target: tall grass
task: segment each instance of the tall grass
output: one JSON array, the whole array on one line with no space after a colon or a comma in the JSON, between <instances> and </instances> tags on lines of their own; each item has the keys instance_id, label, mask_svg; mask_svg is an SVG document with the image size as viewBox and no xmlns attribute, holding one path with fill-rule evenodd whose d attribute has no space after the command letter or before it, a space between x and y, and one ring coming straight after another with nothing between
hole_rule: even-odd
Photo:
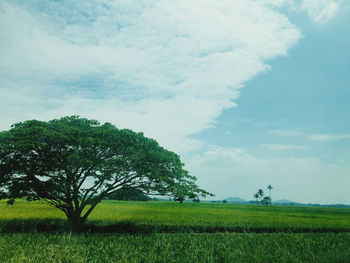
<instances>
[{"instance_id":1,"label":"tall grass","mask_svg":"<svg viewBox=\"0 0 350 263\"><path fill-rule=\"evenodd\" d=\"M270 207L249 205L216 204L208 203L185 203L181 204L173 202L133 202L105 201L98 205L90 216L85 229L91 232L111 232L144 233L169 232L175 233L182 232L350 232L350 209L343 208L295 207L274 206ZM65 215L57 209L53 208L42 202L28 202L20 200L13 206L6 206L4 201L0 201L0 232L31 232L64 231L66 227Z\"/></svg>"},{"instance_id":2,"label":"tall grass","mask_svg":"<svg viewBox=\"0 0 350 263\"><path fill-rule=\"evenodd\" d=\"M120 262L136 263L161 262L177 263L196 262L205 263L218 262L222 263L243 262L296 262L301 263L324 262L341 263L350 262L350 234L290 234L286 233L268 234L163 234L141 235L96 235L86 234L80 235L16 234L6 234L0 236L0 262L17 263L42 263L65 262L83 263Z\"/></svg>"},{"instance_id":3,"label":"tall grass","mask_svg":"<svg viewBox=\"0 0 350 263\"><path fill-rule=\"evenodd\" d=\"M339 263L350 262L350 233L335 233L339 232L350 232L350 209L303 207L264 207L260 206L200 203L150 202L128 202L106 201L101 203L91 215L85 227L86 233L77 235L66 234L68 230L64 214L42 202L28 202L20 200L13 206L7 206L3 200L0 204L0 262L16 263L85 262L126 262L130 263L167 262L173 263L234 262L328 262Z\"/></svg>"}]
</instances>

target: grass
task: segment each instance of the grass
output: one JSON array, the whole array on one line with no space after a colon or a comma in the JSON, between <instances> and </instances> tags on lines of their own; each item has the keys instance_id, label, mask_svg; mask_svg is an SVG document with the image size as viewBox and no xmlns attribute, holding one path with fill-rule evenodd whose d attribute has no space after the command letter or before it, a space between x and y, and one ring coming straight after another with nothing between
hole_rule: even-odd
<instances>
[{"instance_id":1,"label":"grass","mask_svg":"<svg viewBox=\"0 0 350 263\"><path fill-rule=\"evenodd\" d=\"M37 234L8 234L0 236L0 259L4 262L12 263L19 262L47 263L52 262L97 262L144 262L176 262L180 263L189 262L231 262L305 262L309 263L316 262L350 262L350 234L336 234L332 233L318 234L290 234L286 233L268 234L229 234L217 233L215 234L163 234L141 235L93 235L89 234L77 235Z\"/></svg>"},{"instance_id":2,"label":"grass","mask_svg":"<svg viewBox=\"0 0 350 263\"><path fill-rule=\"evenodd\" d=\"M75 235L67 234L67 226L64 214L42 202L29 202L20 199L14 206L6 206L5 200L0 202L0 262L39 262L143 262L182 262L299 262L350 262L350 209L342 208L304 207L237 205L209 203L187 203L181 204L173 202L127 202L107 201L100 203L89 218L84 234Z\"/></svg>"},{"instance_id":3,"label":"grass","mask_svg":"<svg viewBox=\"0 0 350 263\"><path fill-rule=\"evenodd\" d=\"M216 204L210 203L185 203L181 204L173 202L135 202L105 201L98 205L89 218L86 229L95 232L157 233L162 232L168 233L189 232L292 232L298 233L311 232L350 232L350 209L344 208L304 207L275 206L269 207L249 205ZM20 200L13 206L6 206L4 201L0 201L0 232L18 232L55 231L64 230L66 221L64 213L41 202L34 202L28 203L24 200Z\"/></svg>"}]
</instances>

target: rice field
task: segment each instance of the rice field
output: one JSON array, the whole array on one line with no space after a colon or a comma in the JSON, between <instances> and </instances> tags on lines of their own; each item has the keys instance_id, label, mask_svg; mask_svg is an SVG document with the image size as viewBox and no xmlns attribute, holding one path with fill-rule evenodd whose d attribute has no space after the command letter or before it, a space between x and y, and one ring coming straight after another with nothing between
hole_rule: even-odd
<instances>
[{"instance_id":1,"label":"rice field","mask_svg":"<svg viewBox=\"0 0 350 263\"><path fill-rule=\"evenodd\" d=\"M350 232L350 209L344 208L306 207L274 206L241 205L212 203L197 203L187 202L180 204L176 202L158 201L148 202L104 201L96 207L90 216L87 225L94 226L96 230L106 228L105 232L118 232L127 227L127 232L133 231L150 232L274 232ZM0 232L6 232L5 225L15 221L17 226L26 222L37 222L63 225L66 221L65 216L61 211L42 202L28 202L24 200L20 200L12 206L7 206L3 200L0 203Z\"/></svg>"},{"instance_id":2,"label":"rice field","mask_svg":"<svg viewBox=\"0 0 350 263\"><path fill-rule=\"evenodd\" d=\"M138 202L105 201L98 205L87 222L86 233L77 235L68 234L64 214L42 202L28 202L20 200L13 206L6 206L5 200L0 202L0 262L154 262L306 262L350 262L350 209L342 208L304 207L239 205L212 203L196 203L186 202L182 204L164 201Z\"/></svg>"},{"instance_id":3,"label":"rice field","mask_svg":"<svg viewBox=\"0 0 350 263\"><path fill-rule=\"evenodd\" d=\"M71 235L49 234L7 234L0 236L0 256L1 262L18 263L16 262L47 263L66 262L83 263L126 262L124 263L143 262L175 262L181 263L188 262L221 262L305 262L309 263L316 262L339 262L343 263L350 262L350 234L336 234L332 233L314 234L267 233L261 234L233 234L226 233L204 234L180 234L129 235L95 234Z\"/></svg>"}]
</instances>

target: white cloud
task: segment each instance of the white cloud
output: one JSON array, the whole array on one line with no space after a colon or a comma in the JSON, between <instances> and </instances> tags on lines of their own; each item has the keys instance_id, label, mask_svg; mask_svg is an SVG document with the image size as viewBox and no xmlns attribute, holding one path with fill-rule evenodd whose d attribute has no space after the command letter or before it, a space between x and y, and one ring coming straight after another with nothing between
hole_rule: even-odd
<instances>
[{"instance_id":1,"label":"white cloud","mask_svg":"<svg viewBox=\"0 0 350 263\"><path fill-rule=\"evenodd\" d=\"M297 158L293 156L288 157L268 158L261 158L248 152L243 149L216 147L194 157L187 161L187 167L192 174L201 178L200 182L203 187L209 191L216 193L215 199L222 199L231 196L238 196L249 200L253 200L253 195L257 189L261 188L265 189L267 185L272 184L274 188L272 195L274 200L283 198L299 202L326 203L349 203L348 198L348 186L350 182L349 172L350 168L346 162L326 163L316 158Z\"/></svg>"},{"instance_id":2,"label":"white cloud","mask_svg":"<svg viewBox=\"0 0 350 263\"><path fill-rule=\"evenodd\" d=\"M256 0L265 3L265 4L275 8L287 8L287 10L294 12L306 12L310 19L316 24L323 24L329 21L335 17L340 9L343 7L345 8L348 6L344 5L342 6L342 3L347 1L339 0Z\"/></svg>"},{"instance_id":3,"label":"white cloud","mask_svg":"<svg viewBox=\"0 0 350 263\"><path fill-rule=\"evenodd\" d=\"M308 135L304 133L298 132L300 131L286 130L269 130L271 131L267 131L267 133L272 135L284 137L291 137L302 136L307 139L314 141L337 141L350 138L350 134L312 134ZM274 145L278 145L276 144L271 144L271 146ZM264 148L268 148L270 147L266 147ZM302 146L300 150L303 148ZM267 146L269 145L264 145ZM294 145L289 145L292 146Z\"/></svg>"},{"instance_id":4,"label":"white cloud","mask_svg":"<svg viewBox=\"0 0 350 263\"><path fill-rule=\"evenodd\" d=\"M308 135L308 139L315 141L337 141L345 139L350 139L350 134L313 134L309 136Z\"/></svg>"},{"instance_id":5,"label":"white cloud","mask_svg":"<svg viewBox=\"0 0 350 263\"><path fill-rule=\"evenodd\" d=\"M277 151L294 150L308 150L309 148L305 146L296 145L278 144L263 144L265 145L261 145L261 147L270 150Z\"/></svg>"},{"instance_id":6,"label":"white cloud","mask_svg":"<svg viewBox=\"0 0 350 263\"><path fill-rule=\"evenodd\" d=\"M310 17L313 22L318 23L323 23L327 22L333 18L334 18L339 9L341 1L343 0L303 0L301 6L302 10L306 11Z\"/></svg>"},{"instance_id":7,"label":"white cloud","mask_svg":"<svg viewBox=\"0 0 350 263\"><path fill-rule=\"evenodd\" d=\"M197 167L203 166L210 167L224 167L232 165L235 165L240 168L245 168L251 165L261 165L261 161L255 157L247 153L244 149L236 148L232 148L214 147L216 148L203 152L205 153L195 155L191 161L191 165Z\"/></svg>"},{"instance_id":8,"label":"white cloud","mask_svg":"<svg viewBox=\"0 0 350 263\"><path fill-rule=\"evenodd\" d=\"M0 129L8 129L11 123L33 118L46 120L65 115L79 114L85 117L111 122L120 127L127 127L144 132L148 136L156 138L165 146L177 151L185 151L199 147L200 143L187 137L213 125L223 110L235 106L234 100L239 96L239 90L248 79L269 68L266 61L277 56L286 55L289 48L297 42L301 33L286 17L263 2L250 0L222 1L169 0L91 1L69 1L59 2L34 0L29 3L18 1L0 1L0 89L1 93L0 104L1 119Z\"/></svg>"},{"instance_id":9,"label":"white cloud","mask_svg":"<svg viewBox=\"0 0 350 263\"><path fill-rule=\"evenodd\" d=\"M293 0L258 0L256 1L264 2L266 4L271 5L271 6L280 8L285 5L294 5L295 3L295 1Z\"/></svg>"}]
</instances>

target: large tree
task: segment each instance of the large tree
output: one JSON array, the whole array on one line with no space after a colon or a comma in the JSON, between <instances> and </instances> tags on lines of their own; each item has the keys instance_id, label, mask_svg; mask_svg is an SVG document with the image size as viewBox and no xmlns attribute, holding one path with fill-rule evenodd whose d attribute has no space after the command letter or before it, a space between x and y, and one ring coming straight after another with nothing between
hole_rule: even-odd
<instances>
[{"instance_id":1,"label":"large tree","mask_svg":"<svg viewBox=\"0 0 350 263\"><path fill-rule=\"evenodd\" d=\"M10 130L0 133L0 177L8 182L9 175L12 183L6 185L8 197L21 197L26 196L31 199L42 199L64 212L69 221L72 231L78 232L92 211L103 198L124 187L129 189L133 188L141 191L148 195L176 196L180 191L183 196L204 196L210 193L201 189L195 184L196 178L188 174L178 155L159 146L155 140L146 137L141 133L136 133L127 129L119 129L109 123L101 124L97 121L71 116L46 122L42 121L32 120L14 124Z\"/></svg>"},{"instance_id":2,"label":"large tree","mask_svg":"<svg viewBox=\"0 0 350 263\"><path fill-rule=\"evenodd\" d=\"M147 201L151 199L149 196L148 196L141 190L133 188L129 188L126 187L119 189L113 193L107 196L107 199L115 200L132 201Z\"/></svg>"},{"instance_id":3,"label":"large tree","mask_svg":"<svg viewBox=\"0 0 350 263\"><path fill-rule=\"evenodd\" d=\"M0 141L4 143L3 144L0 148L0 200L9 197L8 192L9 187L11 184L12 170L13 162L5 158L11 150L11 147L8 138L8 134L7 132L3 132L1 133L0 134Z\"/></svg>"}]
</instances>

